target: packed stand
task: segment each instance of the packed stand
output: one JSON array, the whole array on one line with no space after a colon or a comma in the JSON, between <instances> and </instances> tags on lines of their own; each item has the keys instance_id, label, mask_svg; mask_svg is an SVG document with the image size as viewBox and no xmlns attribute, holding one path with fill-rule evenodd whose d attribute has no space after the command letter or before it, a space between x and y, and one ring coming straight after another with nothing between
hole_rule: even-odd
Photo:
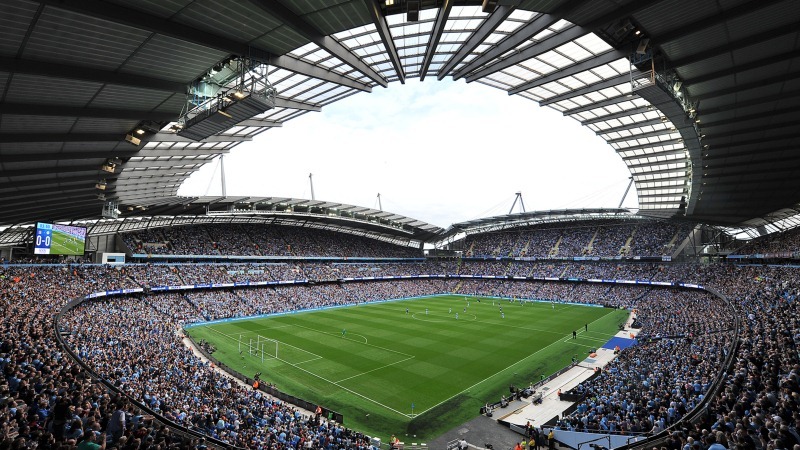
<instances>
[{"instance_id":1,"label":"packed stand","mask_svg":"<svg viewBox=\"0 0 800 450\"><path fill-rule=\"evenodd\" d=\"M677 240L685 236L691 228L690 224L668 221L657 221L614 219L605 219L543 224L525 228L473 234L466 237L464 243L465 257L528 257L545 258L549 257L566 258L581 256L598 256L605 257L628 256L658 256L670 254Z\"/></svg>"},{"instance_id":2,"label":"packed stand","mask_svg":"<svg viewBox=\"0 0 800 450\"><path fill-rule=\"evenodd\" d=\"M405 258L421 257L421 251L417 248L399 245L367 237L341 232L298 226L243 224L212 224L184 226L122 233L123 240L133 250L140 248L151 236L163 234L165 246L156 248L151 253L178 255L222 255L247 256L338 257Z\"/></svg>"},{"instance_id":3,"label":"packed stand","mask_svg":"<svg viewBox=\"0 0 800 450\"><path fill-rule=\"evenodd\" d=\"M117 269L94 266L40 266L36 267L9 267L0 269L0 367L3 375L0 386L0 448L17 449L33 448L67 450L90 447L107 439L111 442L106 448L166 448L199 450L207 446L198 440L183 438L126 403L124 399L98 383L62 352L55 339L52 317L70 298L87 294L97 289L104 290L130 285ZM126 416L125 430L117 420ZM105 323L106 318L95 319L95 324Z\"/></svg>"},{"instance_id":4,"label":"packed stand","mask_svg":"<svg viewBox=\"0 0 800 450\"><path fill-rule=\"evenodd\" d=\"M617 376L599 386L585 385L586 403L562 424L566 428L596 430L656 431L674 422L704 395L711 379L708 368L718 366L730 341L730 310L720 311L717 301L659 295L664 289L638 286L475 280L437 281L424 288L422 282L368 283L308 287L282 287L233 291L241 300L235 308L222 309L226 299L203 303L208 317L182 293L93 302L72 313L67 332L83 358L106 372L106 377L159 409L168 417L226 439L257 447L258 443L287 441L336 442L337 433L304 417L296 418L290 406L260 397L250 389L231 386L200 363L180 343L176 332L182 323L217 317L275 312L295 307L309 307L455 290L458 283L460 293L487 292L516 297L601 302L635 309L644 334L654 339L623 351L619 360L602 376ZM0 270L0 363L3 373L0 413L4 446L19 448L38 442L40 448L72 448L83 439L99 439L97 432L120 433L107 425L116 411L127 410L128 423L120 436L109 438L109 448L122 442L172 442L184 449L198 444L169 434L137 411L95 383L61 353L55 341L50 316L70 298L93 291L150 283L149 270L175 275L167 265L141 268L93 266L7 267ZM798 359L800 270L792 268L674 265L665 264L569 264L564 273L588 272L600 278L641 279L698 282L728 295L745 327L735 364L720 394L711 401L709 420L671 437L667 447L679 449L694 442L760 449L790 448L797 443L800 366ZM184 403L172 393L182 393L185 380L196 380L206 393L202 400L220 405L187 413L194 403ZM469 273L472 264L443 263L449 272ZM508 272L514 267L491 264L473 267L480 271ZM270 411L266 419L241 415L239 405L247 405L248 411ZM197 280L223 272L214 266L198 269ZM133 388L140 385L155 369L152 390L139 391ZM526 264L530 272L558 270L556 266ZM387 273L423 266L383 266ZM183 278L197 266L175 266ZM674 315L696 322L695 326L682 326ZM647 389L632 390L632 382L647 384ZM146 366L138 352L153 356ZM271 413L282 410L280 425Z\"/></svg>"},{"instance_id":5,"label":"packed stand","mask_svg":"<svg viewBox=\"0 0 800 450\"><path fill-rule=\"evenodd\" d=\"M676 247L687 237L693 226L693 224L685 222L663 221L652 221L638 224L634 232L629 246L626 251L626 255L638 255L649 256L670 255Z\"/></svg>"},{"instance_id":6,"label":"packed stand","mask_svg":"<svg viewBox=\"0 0 800 450\"><path fill-rule=\"evenodd\" d=\"M779 233L773 233L766 236L749 241L743 246L732 254L739 255L772 254L791 253L800 251L800 230L795 228L788 231Z\"/></svg>"}]
</instances>

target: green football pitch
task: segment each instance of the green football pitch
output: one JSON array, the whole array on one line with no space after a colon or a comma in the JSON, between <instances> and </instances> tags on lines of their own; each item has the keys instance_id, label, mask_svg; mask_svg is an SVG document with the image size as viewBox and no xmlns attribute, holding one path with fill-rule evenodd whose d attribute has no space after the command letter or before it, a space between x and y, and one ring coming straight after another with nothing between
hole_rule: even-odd
<instances>
[{"instance_id":1,"label":"green football pitch","mask_svg":"<svg viewBox=\"0 0 800 450\"><path fill-rule=\"evenodd\" d=\"M618 330L617 326L627 318L628 311L546 302L521 302L454 295L435 296L312 311L199 326L187 330L195 340L204 339L216 346L215 357L235 370L249 377L261 371L263 380L273 383L284 392L342 413L345 426L386 439L389 434L430 439L478 415L480 407L507 394L509 385L526 386L568 365L573 357L585 358L589 350L603 345ZM578 331L577 339L572 338L572 331Z\"/></svg>"},{"instance_id":2,"label":"green football pitch","mask_svg":"<svg viewBox=\"0 0 800 450\"><path fill-rule=\"evenodd\" d=\"M53 230L52 235L51 250L51 254L78 255L82 256L84 252L85 241L73 235L56 230Z\"/></svg>"}]
</instances>

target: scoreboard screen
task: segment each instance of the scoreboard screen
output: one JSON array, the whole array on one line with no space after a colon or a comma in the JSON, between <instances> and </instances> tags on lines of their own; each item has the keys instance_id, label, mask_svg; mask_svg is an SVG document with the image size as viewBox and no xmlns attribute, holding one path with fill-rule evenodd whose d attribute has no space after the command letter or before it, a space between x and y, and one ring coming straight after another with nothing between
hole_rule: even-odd
<instances>
[{"instance_id":1,"label":"scoreboard screen","mask_svg":"<svg viewBox=\"0 0 800 450\"><path fill-rule=\"evenodd\" d=\"M85 251L86 228L66 225L45 223L38 222L36 226L34 244L34 254L47 255L70 255L83 256Z\"/></svg>"}]
</instances>

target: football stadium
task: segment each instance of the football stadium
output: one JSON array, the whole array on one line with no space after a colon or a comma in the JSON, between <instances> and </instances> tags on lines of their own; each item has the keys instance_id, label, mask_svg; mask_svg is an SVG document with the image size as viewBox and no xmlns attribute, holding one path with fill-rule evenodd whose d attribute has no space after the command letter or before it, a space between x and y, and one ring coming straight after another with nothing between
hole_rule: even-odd
<instances>
[{"instance_id":1,"label":"football stadium","mask_svg":"<svg viewBox=\"0 0 800 450\"><path fill-rule=\"evenodd\" d=\"M0 449L174 449L467 450L575 449L758 450L800 449L800 76L800 2L793 0L175 0L0 0L0 398ZM579 125L627 168L620 205L526 208L520 191L507 211L436 224L377 205L317 199L310 174L310 195L227 195L223 158L256 143L301 165L306 155L268 144L271 137L335 106L411 82L479 84ZM508 174L479 170L493 154L477 144L498 139L509 117L468 129L477 148L424 148L466 161L487 193ZM218 164L223 195L180 195L192 176ZM452 192L424 192L427 198L458 194L461 174L420 166L420 173L402 173L410 186L423 178L445 178ZM559 148L528 149L549 135L533 125L522 152L560 152ZM600 168L596 177L570 183L589 195L604 181ZM577 162L566 157L553 166L532 169L566 175ZM325 150L347 160L347 151L333 146ZM481 96L461 99L480 110ZM629 191L637 207L622 207ZM431 106L420 100L413 115ZM375 141L374 153L391 153ZM395 109L379 120L395 121ZM408 138L421 147L422 133Z\"/></svg>"}]
</instances>

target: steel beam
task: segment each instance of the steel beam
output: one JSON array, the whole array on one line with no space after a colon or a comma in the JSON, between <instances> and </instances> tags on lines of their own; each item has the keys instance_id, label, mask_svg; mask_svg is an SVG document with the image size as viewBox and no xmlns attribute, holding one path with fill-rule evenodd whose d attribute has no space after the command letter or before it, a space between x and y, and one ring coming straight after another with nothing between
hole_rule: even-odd
<instances>
[{"instance_id":1,"label":"steel beam","mask_svg":"<svg viewBox=\"0 0 800 450\"><path fill-rule=\"evenodd\" d=\"M471 82L495 73L509 67L536 57L561 46L589 33L591 31L577 26L572 26L561 31L540 42L531 44L524 48L509 55L509 56L479 70L473 72L466 77L466 82Z\"/></svg>"},{"instance_id":2,"label":"steel beam","mask_svg":"<svg viewBox=\"0 0 800 450\"><path fill-rule=\"evenodd\" d=\"M264 49L252 47L247 42L241 42L219 35L134 9L99 0L39 0L44 3L55 8L77 12L89 16L167 36L184 41L193 43L233 55L242 55L257 54L265 62L297 73L367 91L371 91L371 87L351 79L288 56L277 56ZM185 87L179 91L185 92Z\"/></svg>"},{"instance_id":3,"label":"steel beam","mask_svg":"<svg viewBox=\"0 0 800 450\"><path fill-rule=\"evenodd\" d=\"M778 75L760 80L736 85L732 87L718 90L701 94L692 95L692 100L706 100L726 95L735 94L749 90L778 83L782 83L800 78L800 71L796 71Z\"/></svg>"},{"instance_id":4,"label":"steel beam","mask_svg":"<svg viewBox=\"0 0 800 450\"><path fill-rule=\"evenodd\" d=\"M5 193L0 203L18 198L26 199L36 197L52 197L55 191L62 192L69 192L90 191L94 194L98 193L94 188L94 184L90 184L81 182L83 183L69 186L64 186L55 188L51 187L44 188L26 189L20 190L19 196L16 196L11 193Z\"/></svg>"},{"instance_id":5,"label":"steel beam","mask_svg":"<svg viewBox=\"0 0 800 450\"><path fill-rule=\"evenodd\" d=\"M634 181L637 183L659 182L666 181L686 181L688 177L684 176L680 176L668 177L649 179L637 179L635 178L648 175L650 174L630 174L634 177Z\"/></svg>"},{"instance_id":6,"label":"steel beam","mask_svg":"<svg viewBox=\"0 0 800 450\"><path fill-rule=\"evenodd\" d=\"M420 81L424 81L426 75L436 51L454 2L454 0L444 0L444 1L438 12L432 28L425 53L420 70Z\"/></svg>"},{"instance_id":7,"label":"steel beam","mask_svg":"<svg viewBox=\"0 0 800 450\"><path fill-rule=\"evenodd\" d=\"M734 103L721 105L711 108L706 109L701 106L697 113L703 113L703 116L710 115L739 108L744 108L782 100L783 100L800 96L800 90L795 90L762 97L757 97L747 101L738 101L734 100Z\"/></svg>"},{"instance_id":8,"label":"steel beam","mask_svg":"<svg viewBox=\"0 0 800 450\"><path fill-rule=\"evenodd\" d=\"M676 209L679 207L679 201L639 201L640 205L674 205L675 208L662 208L664 209L663 210ZM650 211L646 208L644 208L645 211ZM661 210L662 210L663 209L657 209L656 211Z\"/></svg>"},{"instance_id":9,"label":"steel beam","mask_svg":"<svg viewBox=\"0 0 800 450\"><path fill-rule=\"evenodd\" d=\"M743 122L754 120L763 119L769 117L774 117L783 114L792 113L796 113L798 109L797 107L790 107L761 113L751 114L722 120L705 122L706 121L699 122L699 124L703 129Z\"/></svg>"},{"instance_id":10,"label":"steel beam","mask_svg":"<svg viewBox=\"0 0 800 450\"><path fill-rule=\"evenodd\" d=\"M656 39L658 45L664 44L707 29L716 25L725 23L731 20L747 15L765 8L773 4L785 1L786 0L761 0L754 2L745 2L739 5L682 25L678 27L658 35Z\"/></svg>"},{"instance_id":11,"label":"steel beam","mask_svg":"<svg viewBox=\"0 0 800 450\"><path fill-rule=\"evenodd\" d=\"M186 93L186 83L177 82L169 80L114 71L106 71L95 68L85 67L49 62L26 60L3 56L0 60L0 71L44 76L52 78L77 80L142 88L169 92Z\"/></svg>"},{"instance_id":12,"label":"steel beam","mask_svg":"<svg viewBox=\"0 0 800 450\"><path fill-rule=\"evenodd\" d=\"M742 169L734 171L727 171L720 173L713 173L714 170L724 170L724 168L714 169L709 169L710 173L705 171L703 174L703 180L742 176L761 179L763 181L774 175L782 173L795 173L800 167L800 161L793 161L782 164L780 168L773 168L774 162L769 162L765 163L766 167L756 169L752 166L758 165L758 161L746 165Z\"/></svg>"},{"instance_id":13,"label":"steel beam","mask_svg":"<svg viewBox=\"0 0 800 450\"><path fill-rule=\"evenodd\" d=\"M276 97L275 102L275 106L278 107L318 112L321 111L321 107L316 105L306 103L289 99L288 98Z\"/></svg>"},{"instance_id":14,"label":"steel beam","mask_svg":"<svg viewBox=\"0 0 800 450\"><path fill-rule=\"evenodd\" d=\"M39 167L28 169L17 169L0 172L0 176L10 178L28 176L51 175L57 175L75 173L96 172L95 178L99 179L105 177L100 174L104 174L107 172L102 172L97 164L91 165L67 166L53 166ZM39 183L46 182L52 182L58 179L55 178L47 180L39 180Z\"/></svg>"},{"instance_id":15,"label":"steel beam","mask_svg":"<svg viewBox=\"0 0 800 450\"><path fill-rule=\"evenodd\" d=\"M797 23L793 22L786 25L751 36L729 42L725 44L668 62L670 67L677 68L689 65L723 54L727 53L773 39L782 35L796 33L797 29Z\"/></svg>"},{"instance_id":16,"label":"steel beam","mask_svg":"<svg viewBox=\"0 0 800 450\"><path fill-rule=\"evenodd\" d=\"M113 186L115 191L119 192L121 188L134 187L141 187L151 185L158 185L178 183L185 181L191 174L165 178L160 177L146 178L148 177L139 178L124 178L116 180Z\"/></svg>"},{"instance_id":17,"label":"steel beam","mask_svg":"<svg viewBox=\"0 0 800 450\"><path fill-rule=\"evenodd\" d=\"M29 152L9 155L4 154L0 155L0 166L5 163L36 162L60 160L100 159L104 159L116 157L123 158L128 158L136 155L139 150L131 147L131 150L112 149L108 150L87 152L76 152L46 153L42 154Z\"/></svg>"},{"instance_id":18,"label":"steel beam","mask_svg":"<svg viewBox=\"0 0 800 450\"><path fill-rule=\"evenodd\" d=\"M166 196L172 196L177 189L178 188L166 187L160 188L152 188L128 191L120 192L115 192L114 195L120 202L133 202L137 200L158 198Z\"/></svg>"},{"instance_id":19,"label":"steel beam","mask_svg":"<svg viewBox=\"0 0 800 450\"><path fill-rule=\"evenodd\" d=\"M627 59L628 55L616 49L612 49L581 62L566 67L539 78L533 80L516 86L508 91L512 95L570 76L622 59Z\"/></svg>"},{"instance_id":20,"label":"steel beam","mask_svg":"<svg viewBox=\"0 0 800 450\"><path fill-rule=\"evenodd\" d=\"M371 92L372 88L370 86L317 65L309 63L288 55L270 57L270 64L285 69L289 71L326 81L367 92Z\"/></svg>"},{"instance_id":21,"label":"steel beam","mask_svg":"<svg viewBox=\"0 0 800 450\"><path fill-rule=\"evenodd\" d=\"M761 157L767 154L775 153L794 152L797 150L797 146L784 146L773 148L760 148L756 150L749 149L731 152L725 151L725 147L715 147L716 148L708 150L704 149L707 156L702 157L704 162L708 162L722 159L735 158L744 156L749 157Z\"/></svg>"},{"instance_id":22,"label":"steel beam","mask_svg":"<svg viewBox=\"0 0 800 450\"><path fill-rule=\"evenodd\" d=\"M115 144L124 139L125 135L121 133L43 133L36 134L25 133L0 133L0 143L35 143L58 142L102 142L107 141ZM110 149L108 150L98 151L93 153L99 158L108 157L107 153L114 152ZM2 163L7 160L3 156ZM83 153L87 155L90 153Z\"/></svg>"},{"instance_id":23,"label":"steel beam","mask_svg":"<svg viewBox=\"0 0 800 450\"><path fill-rule=\"evenodd\" d=\"M687 79L683 79L683 86L689 86L744 72L751 70L760 69L766 66L781 62L789 61L800 56L800 48L791 52L774 55L747 63L742 64L738 64L732 67Z\"/></svg>"},{"instance_id":24,"label":"steel beam","mask_svg":"<svg viewBox=\"0 0 800 450\"><path fill-rule=\"evenodd\" d=\"M21 206L35 204L44 202L40 198L44 198L51 201L55 195L60 202L69 203L79 200L91 199L97 201L97 191L92 189L84 188L83 189L61 190L56 190L50 189L47 193L43 193L36 195L31 195L27 194L23 197L17 197L3 200L0 204L0 208L9 211L15 211Z\"/></svg>"},{"instance_id":25,"label":"steel beam","mask_svg":"<svg viewBox=\"0 0 800 450\"><path fill-rule=\"evenodd\" d=\"M388 87L388 82L368 65L333 38L325 35L313 25L305 20L283 4L276 0L251 0L250 2L276 18L285 25L307 38L332 55L355 69L376 83L384 87Z\"/></svg>"},{"instance_id":26,"label":"steel beam","mask_svg":"<svg viewBox=\"0 0 800 450\"><path fill-rule=\"evenodd\" d=\"M753 155L753 159L734 161L710 161L704 160L703 172L718 170L727 170L734 167L749 166L778 163L782 165L790 163L797 163L800 159L800 155L785 155L766 157Z\"/></svg>"},{"instance_id":27,"label":"steel beam","mask_svg":"<svg viewBox=\"0 0 800 450\"><path fill-rule=\"evenodd\" d=\"M180 149L148 148L143 148L138 151L140 152L132 156L141 157L176 156L186 156L209 155L215 156L221 154L227 154L231 150L227 148L223 149L215 148L184 148Z\"/></svg>"},{"instance_id":28,"label":"steel beam","mask_svg":"<svg viewBox=\"0 0 800 450\"><path fill-rule=\"evenodd\" d=\"M626 117L637 114L645 113L650 111L654 111L654 107L646 106L642 106L627 110L613 113L601 116L579 122L584 126L605 121L610 120Z\"/></svg>"},{"instance_id":29,"label":"steel beam","mask_svg":"<svg viewBox=\"0 0 800 450\"><path fill-rule=\"evenodd\" d=\"M178 120L179 112L170 113L133 110L87 107L80 107L46 104L26 104L0 103L0 114L42 116L86 117L103 118L112 118L136 120L149 120L157 122L168 122Z\"/></svg>"},{"instance_id":30,"label":"steel beam","mask_svg":"<svg viewBox=\"0 0 800 450\"><path fill-rule=\"evenodd\" d=\"M680 159L665 161L659 161L653 162L641 163L626 165L629 169L647 168L656 165L668 164L681 163L687 164L683 167L670 170L688 170L691 166L690 162L687 157L687 159Z\"/></svg>"},{"instance_id":31,"label":"steel beam","mask_svg":"<svg viewBox=\"0 0 800 450\"><path fill-rule=\"evenodd\" d=\"M55 8L71 11L139 29L171 37L228 53L239 55L248 55L249 46L245 43L239 42L232 39L188 26L172 20L150 14L134 8L130 8L99 0L40 0L40 2Z\"/></svg>"},{"instance_id":32,"label":"steel beam","mask_svg":"<svg viewBox=\"0 0 800 450\"><path fill-rule=\"evenodd\" d=\"M723 144L716 144L710 143L715 149L737 147L741 147L755 145L759 146L767 142L770 142L786 140L796 140L798 136L797 133L792 133L777 135L770 133L758 139L742 140L737 140L734 142Z\"/></svg>"},{"instance_id":33,"label":"steel beam","mask_svg":"<svg viewBox=\"0 0 800 450\"><path fill-rule=\"evenodd\" d=\"M662 129L658 130L629 136L611 139L606 140L606 143L613 144L651 137L661 136L667 134L677 133L678 130ZM654 143L650 145L657 145Z\"/></svg>"},{"instance_id":34,"label":"steel beam","mask_svg":"<svg viewBox=\"0 0 800 450\"><path fill-rule=\"evenodd\" d=\"M248 119L243 121L236 124L235 126L252 127L270 128L275 127L282 127L282 123L277 121L268 120L260 119Z\"/></svg>"},{"instance_id":35,"label":"steel beam","mask_svg":"<svg viewBox=\"0 0 800 450\"><path fill-rule=\"evenodd\" d=\"M46 180L41 179L20 181L4 183L0 183L0 191L12 191L10 192L4 192L3 195L15 195L11 192L17 192L22 193L26 192L25 188L46 185L58 184L60 186L49 188L51 191L59 189L61 186L74 185L80 183L88 183L85 185L93 187L95 182L100 178L96 174L90 175L81 175L75 176L69 173L56 173L54 177ZM107 180L116 179L120 174L107 174L103 177Z\"/></svg>"},{"instance_id":36,"label":"steel beam","mask_svg":"<svg viewBox=\"0 0 800 450\"><path fill-rule=\"evenodd\" d=\"M682 139L677 139L655 143L651 143L633 146L628 147L624 148L615 149L616 152L632 150L645 149L660 146L672 145L679 144L683 144Z\"/></svg>"},{"instance_id":37,"label":"steel beam","mask_svg":"<svg viewBox=\"0 0 800 450\"><path fill-rule=\"evenodd\" d=\"M142 142L164 142L187 143L238 142L243 142L252 141L252 137L245 137L225 135L213 135L206 138L199 142L191 139L186 138L170 132L160 132L146 137L142 139Z\"/></svg>"},{"instance_id":38,"label":"steel beam","mask_svg":"<svg viewBox=\"0 0 800 450\"><path fill-rule=\"evenodd\" d=\"M602 130L596 131L596 135L600 136L616 132L623 131L646 126L658 125L663 123L660 118L656 118L640 122L633 122L629 124L613 127Z\"/></svg>"},{"instance_id":39,"label":"steel beam","mask_svg":"<svg viewBox=\"0 0 800 450\"><path fill-rule=\"evenodd\" d=\"M17 217L21 215L19 213L42 210L42 211L46 211L43 215L49 216L49 211L64 210L77 207L85 206L88 204L98 204L98 216L100 212L99 206L104 202L101 200L97 199L95 194L94 199L85 199L80 201L66 202L61 202L60 200L53 198L51 202L47 202L41 201L33 203L29 202L27 206L16 207L7 214L4 211L4 220L7 215Z\"/></svg>"},{"instance_id":40,"label":"steel beam","mask_svg":"<svg viewBox=\"0 0 800 450\"><path fill-rule=\"evenodd\" d=\"M631 94L623 94L600 101L563 111L562 113L565 117L571 115L589 111L603 107L610 106L639 98L638 96Z\"/></svg>"},{"instance_id":41,"label":"steel beam","mask_svg":"<svg viewBox=\"0 0 800 450\"><path fill-rule=\"evenodd\" d=\"M200 166L213 159L213 156L205 160L193 159L154 160L156 161L129 161L123 166L123 170L128 169L143 168L155 170L172 168L171 172L186 171L192 171L193 169L187 166ZM139 172L134 172L127 174L134 176L138 175L142 176L147 175L155 175L155 172L149 173L145 173L151 171L143 171Z\"/></svg>"},{"instance_id":42,"label":"steel beam","mask_svg":"<svg viewBox=\"0 0 800 450\"><path fill-rule=\"evenodd\" d=\"M493 47L487 50L466 64L453 74L453 79L456 80L510 51L529 40L534 36L538 34L557 22L559 18L557 14L540 14L526 24L520 27L512 34L499 42Z\"/></svg>"},{"instance_id":43,"label":"steel beam","mask_svg":"<svg viewBox=\"0 0 800 450\"><path fill-rule=\"evenodd\" d=\"M632 74L624 73L608 79L588 85L582 88L564 93L539 102L540 106L544 106L575 97L615 86L626 82L630 82L631 76L635 77L637 73Z\"/></svg>"},{"instance_id":44,"label":"steel beam","mask_svg":"<svg viewBox=\"0 0 800 450\"><path fill-rule=\"evenodd\" d=\"M731 136L752 133L792 127L792 128L796 129L798 125L797 120L766 124L760 126L749 128L736 128L726 131L720 136L713 134L706 137L704 141L713 146L715 139L723 139L729 136ZM800 133L796 136L800 137Z\"/></svg>"},{"instance_id":45,"label":"steel beam","mask_svg":"<svg viewBox=\"0 0 800 450\"><path fill-rule=\"evenodd\" d=\"M650 194L642 194L637 192L637 196L639 199L646 198L659 198L676 197L680 197L685 195L685 191L681 191L683 192L672 193ZM680 202L680 199L675 201Z\"/></svg>"},{"instance_id":46,"label":"steel beam","mask_svg":"<svg viewBox=\"0 0 800 450\"><path fill-rule=\"evenodd\" d=\"M438 81L444 78L476 48L504 22L515 10L515 6L505 5L499 5L482 23L464 43L459 48L456 52L442 67L437 74Z\"/></svg>"},{"instance_id":47,"label":"steel beam","mask_svg":"<svg viewBox=\"0 0 800 450\"><path fill-rule=\"evenodd\" d=\"M674 150L669 150L650 153L646 154L629 156L621 157L622 161L629 161L642 158L650 158L664 156L685 156L687 152L685 149L678 149ZM659 164L663 162L661 162L650 163L653 164Z\"/></svg>"},{"instance_id":48,"label":"steel beam","mask_svg":"<svg viewBox=\"0 0 800 450\"><path fill-rule=\"evenodd\" d=\"M378 4L378 0L364 0L369 11L376 29L380 37L390 61L396 73L401 84L405 84L406 77L403 66L393 39L391 32Z\"/></svg>"}]
</instances>

